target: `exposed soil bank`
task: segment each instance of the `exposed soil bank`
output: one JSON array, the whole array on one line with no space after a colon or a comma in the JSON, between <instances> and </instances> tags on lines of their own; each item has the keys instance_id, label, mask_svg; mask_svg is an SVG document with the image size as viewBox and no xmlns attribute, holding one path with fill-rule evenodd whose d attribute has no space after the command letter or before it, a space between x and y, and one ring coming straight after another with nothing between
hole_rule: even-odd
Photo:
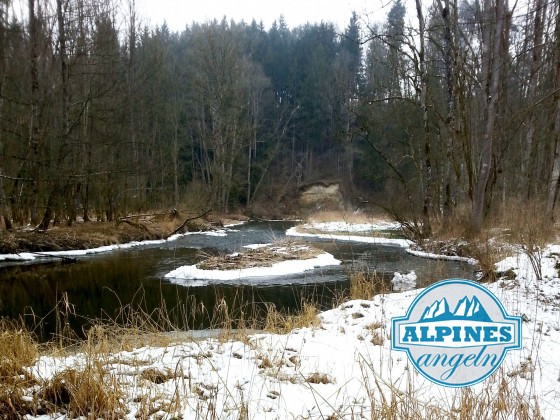
<instances>
[{"instance_id":1,"label":"exposed soil bank","mask_svg":"<svg viewBox=\"0 0 560 420\"><path fill-rule=\"evenodd\" d=\"M31 228L16 229L10 232L0 230L0 254L11 254L23 252L36 252L80 250L137 241L165 239L172 235L183 223L189 216L183 216L176 214L168 215L146 215L124 218L111 222L75 222L72 226L62 225L55 225L45 232L38 231ZM184 232L206 231L232 223L247 221L247 217L235 214L236 215L209 215L203 218L198 218L188 221L180 231Z\"/></svg>"}]
</instances>

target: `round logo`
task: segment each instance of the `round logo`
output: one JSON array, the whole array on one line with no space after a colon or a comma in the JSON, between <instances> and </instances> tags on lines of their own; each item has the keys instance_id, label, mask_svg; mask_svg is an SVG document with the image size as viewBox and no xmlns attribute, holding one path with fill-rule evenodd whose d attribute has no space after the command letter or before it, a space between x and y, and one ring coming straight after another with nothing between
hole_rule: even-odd
<instances>
[{"instance_id":1,"label":"round logo","mask_svg":"<svg viewBox=\"0 0 560 420\"><path fill-rule=\"evenodd\" d=\"M409 359L418 371L428 379L443 386L454 387L470 386L482 381L496 371L502 362L508 350L521 349L521 317L508 315L499 300L486 288L475 282L463 279L451 279L438 282L422 291L411 304L405 316L392 318L392 339L391 346L393 350L406 351Z\"/></svg>"}]
</instances>

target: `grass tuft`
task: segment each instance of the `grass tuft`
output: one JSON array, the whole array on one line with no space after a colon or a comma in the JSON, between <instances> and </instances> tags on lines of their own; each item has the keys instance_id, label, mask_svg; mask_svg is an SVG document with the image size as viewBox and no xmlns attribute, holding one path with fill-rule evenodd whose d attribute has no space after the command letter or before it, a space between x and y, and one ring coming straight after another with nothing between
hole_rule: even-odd
<instances>
[{"instance_id":1,"label":"grass tuft","mask_svg":"<svg viewBox=\"0 0 560 420\"><path fill-rule=\"evenodd\" d=\"M38 355L38 345L31 335L25 328L7 320L0 320L0 385L12 384L21 381L21 375L26 376L25 367L30 366L34 363Z\"/></svg>"},{"instance_id":2,"label":"grass tuft","mask_svg":"<svg viewBox=\"0 0 560 420\"><path fill-rule=\"evenodd\" d=\"M308 302L304 301L302 304L301 310L293 314L287 314L277 310L274 305L268 305L267 314L264 325L263 331L275 333L287 333L295 329L315 326L319 324L318 315L318 310L316 306Z\"/></svg>"},{"instance_id":3,"label":"grass tuft","mask_svg":"<svg viewBox=\"0 0 560 420\"><path fill-rule=\"evenodd\" d=\"M75 368L67 368L57 373L43 384L39 396L39 401L48 407L50 412L57 412L61 409L66 411L72 416L84 416L90 418L122 418L126 412L126 408L123 402L124 393L114 374L109 374L107 366L115 349L113 345L115 338L110 330L100 325L94 325L88 332L87 340L83 343L81 351L85 362L83 367Z\"/></svg>"},{"instance_id":4,"label":"grass tuft","mask_svg":"<svg viewBox=\"0 0 560 420\"><path fill-rule=\"evenodd\" d=\"M271 245L267 245L254 249L245 250L231 254L212 256L197 264L198 269L211 270L234 270L251 268L256 267L269 267L276 263L289 260L303 260L313 258L325 252L305 244L289 241L280 241Z\"/></svg>"},{"instance_id":5,"label":"grass tuft","mask_svg":"<svg viewBox=\"0 0 560 420\"><path fill-rule=\"evenodd\" d=\"M306 382L314 384L325 384L334 383L333 379L326 374L322 373L315 372L306 377Z\"/></svg>"},{"instance_id":6,"label":"grass tuft","mask_svg":"<svg viewBox=\"0 0 560 420\"><path fill-rule=\"evenodd\" d=\"M390 292L390 286L377 272L357 271L352 270L349 274L349 281L350 285L348 298L351 300L368 300L372 299L374 295L381 293L386 293Z\"/></svg>"},{"instance_id":7,"label":"grass tuft","mask_svg":"<svg viewBox=\"0 0 560 420\"><path fill-rule=\"evenodd\" d=\"M166 382L176 377L170 369L166 369L163 371L159 369L153 368L144 369L140 375L140 378L144 380L149 381L158 385Z\"/></svg>"},{"instance_id":8,"label":"grass tuft","mask_svg":"<svg viewBox=\"0 0 560 420\"><path fill-rule=\"evenodd\" d=\"M64 409L72 416L82 416L94 418L121 418L125 413L125 407L121 399L123 394L116 380L113 376L105 374L102 366L98 360L94 360L82 370L68 369L56 374L44 386L40 395L42 402L50 408L49 412L56 412Z\"/></svg>"},{"instance_id":9,"label":"grass tuft","mask_svg":"<svg viewBox=\"0 0 560 420\"><path fill-rule=\"evenodd\" d=\"M36 380L27 370L36 360L39 353L37 343L28 331L17 323L2 319L0 322L0 418L21 418L24 413L31 412L33 407L29 399L24 399L24 389L36 384Z\"/></svg>"}]
</instances>

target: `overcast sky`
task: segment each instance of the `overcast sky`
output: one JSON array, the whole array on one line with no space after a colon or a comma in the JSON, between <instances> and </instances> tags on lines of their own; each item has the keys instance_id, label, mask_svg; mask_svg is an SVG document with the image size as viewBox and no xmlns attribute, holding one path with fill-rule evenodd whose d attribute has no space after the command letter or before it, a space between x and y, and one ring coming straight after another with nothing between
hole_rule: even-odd
<instances>
[{"instance_id":1,"label":"overcast sky","mask_svg":"<svg viewBox=\"0 0 560 420\"><path fill-rule=\"evenodd\" d=\"M161 25L165 20L172 31L181 31L194 21L199 22L215 19L221 20L224 15L229 19L233 19L238 22L244 19L248 24L254 19L258 22L262 21L266 29L282 14L290 28L309 22L313 23L322 21L335 23L339 29L344 29L347 25L354 9L363 19L372 23L384 20L390 7L390 0L280 0L276 1L264 0L137 0L140 13L150 26Z\"/></svg>"}]
</instances>

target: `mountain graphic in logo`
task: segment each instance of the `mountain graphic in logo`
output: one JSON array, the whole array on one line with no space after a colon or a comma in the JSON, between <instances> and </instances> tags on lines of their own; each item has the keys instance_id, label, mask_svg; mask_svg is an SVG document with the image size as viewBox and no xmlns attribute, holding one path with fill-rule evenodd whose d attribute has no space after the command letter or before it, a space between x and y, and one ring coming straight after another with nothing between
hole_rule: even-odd
<instances>
[{"instance_id":1,"label":"mountain graphic in logo","mask_svg":"<svg viewBox=\"0 0 560 420\"><path fill-rule=\"evenodd\" d=\"M450 311L446 297L436 301L425 309L419 321L431 322L432 321L463 320L468 320L484 322L493 322L477 298L475 295L471 300L466 296L459 300L454 311Z\"/></svg>"}]
</instances>

